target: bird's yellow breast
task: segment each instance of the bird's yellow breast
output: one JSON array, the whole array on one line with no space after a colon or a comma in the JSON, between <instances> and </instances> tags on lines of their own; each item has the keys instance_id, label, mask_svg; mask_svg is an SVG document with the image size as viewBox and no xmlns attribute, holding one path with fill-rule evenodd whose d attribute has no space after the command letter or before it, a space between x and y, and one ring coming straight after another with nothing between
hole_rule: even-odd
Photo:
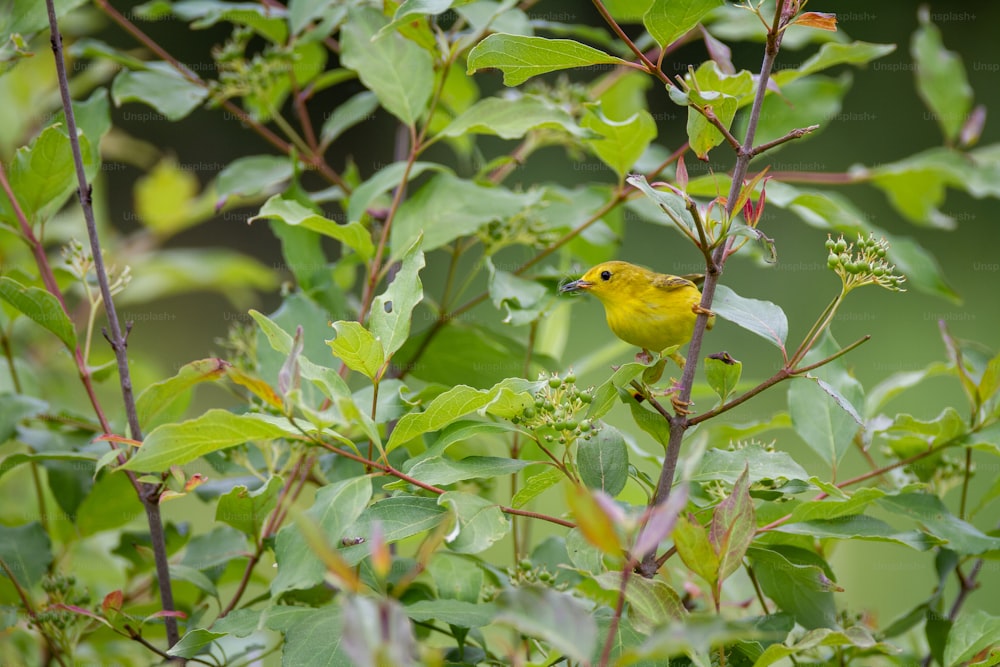
<instances>
[{"instance_id":1,"label":"bird's yellow breast","mask_svg":"<svg viewBox=\"0 0 1000 667\"><path fill-rule=\"evenodd\" d=\"M691 308L700 301L700 293L694 286L665 290L651 286L623 298L614 298L619 295L601 299L605 309L607 322L613 333L624 341L652 352L659 352L669 347L686 343L691 338L696 318Z\"/></svg>"}]
</instances>

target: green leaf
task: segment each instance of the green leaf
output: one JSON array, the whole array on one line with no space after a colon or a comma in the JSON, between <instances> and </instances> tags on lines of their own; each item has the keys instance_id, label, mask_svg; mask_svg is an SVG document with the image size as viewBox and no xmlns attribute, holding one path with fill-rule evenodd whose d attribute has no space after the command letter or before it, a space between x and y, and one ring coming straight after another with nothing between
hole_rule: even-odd
<instances>
[{"instance_id":1,"label":"green leaf","mask_svg":"<svg viewBox=\"0 0 1000 667\"><path fill-rule=\"evenodd\" d=\"M200 570L188 566L172 563L169 567L169 573L172 580L180 581L184 581L193 585L201 591L219 601L219 594L217 588L211 579Z\"/></svg>"},{"instance_id":2,"label":"green leaf","mask_svg":"<svg viewBox=\"0 0 1000 667\"><path fill-rule=\"evenodd\" d=\"M749 470L749 483L754 484L761 482L772 482L782 483L789 480L807 480L809 475L786 451L769 451L759 444L750 444L732 451L713 448L706 450L695 473L691 476L690 481L701 482L717 480L734 485L745 469Z\"/></svg>"},{"instance_id":3,"label":"green leaf","mask_svg":"<svg viewBox=\"0 0 1000 667\"><path fill-rule=\"evenodd\" d=\"M415 162L407 169L408 163L400 161L392 163L380 169L351 193L348 206L347 217L348 221L360 221L367 209L378 196L389 190L400 186L404 175L408 175L409 183L426 171L430 170L442 172L446 172L446 168L436 163L426 162Z\"/></svg>"},{"instance_id":4,"label":"green leaf","mask_svg":"<svg viewBox=\"0 0 1000 667\"><path fill-rule=\"evenodd\" d=\"M311 381L323 390L325 396L332 399L336 397L348 397L352 394L346 383L334 369L316 364L302 355L298 361L302 377ZM250 310L249 314L256 322L272 348L284 357L288 355L292 349L293 337L272 320L255 310Z\"/></svg>"},{"instance_id":5,"label":"green leaf","mask_svg":"<svg viewBox=\"0 0 1000 667\"><path fill-rule=\"evenodd\" d=\"M539 319L551 302L549 290L539 282L522 278L510 272L497 269L491 258L487 257L485 261L489 272L488 288L491 299L495 307L507 311L502 323L517 326L530 323Z\"/></svg>"},{"instance_id":6,"label":"green leaf","mask_svg":"<svg viewBox=\"0 0 1000 667\"><path fill-rule=\"evenodd\" d=\"M710 584L714 591L718 578L720 562L719 556L710 540L708 532L697 520L692 514L680 514L672 534L677 552L686 566L693 572Z\"/></svg>"},{"instance_id":7,"label":"green leaf","mask_svg":"<svg viewBox=\"0 0 1000 667\"><path fill-rule=\"evenodd\" d=\"M332 324L337 334L335 338L327 341L335 357L341 360L352 370L363 373L367 377L374 381L380 377L385 363L385 358L383 346L375 336L356 321L339 321Z\"/></svg>"},{"instance_id":8,"label":"green leaf","mask_svg":"<svg viewBox=\"0 0 1000 667\"><path fill-rule=\"evenodd\" d=\"M37 287L27 287L7 276L0 276L0 297L24 315L57 336L71 352L76 349L77 344L75 328L57 298L47 291Z\"/></svg>"},{"instance_id":9,"label":"green leaf","mask_svg":"<svg viewBox=\"0 0 1000 667\"><path fill-rule=\"evenodd\" d=\"M253 196L270 191L289 180L293 174L293 163L288 157L269 155L256 155L238 158L227 165L218 175L216 182L216 191L219 197L225 198L232 195Z\"/></svg>"},{"instance_id":10,"label":"green leaf","mask_svg":"<svg viewBox=\"0 0 1000 667\"><path fill-rule=\"evenodd\" d=\"M423 234L422 249L427 252L440 247L457 238L474 233L483 225L491 221L511 218L528 206L537 202L542 193L515 193L503 187L485 187L468 180L458 178L448 173L441 173L434 177L413 194L399 209L391 231L391 241L393 257L398 257L409 248L419 236Z\"/></svg>"},{"instance_id":11,"label":"green leaf","mask_svg":"<svg viewBox=\"0 0 1000 667\"><path fill-rule=\"evenodd\" d=\"M574 137L585 138L592 136L592 133L579 126L568 112L541 96L525 95L514 99L491 97L481 100L460 114L447 126L439 134L448 137L461 137L470 134L483 134L499 136L504 139L518 139L524 137L529 131L539 129L564 131Z\"/></svg>"},{"instance_id":12,"label":"green leaf","mask_svg":"<svg viewBox=\"0 0 1000 667\"><path fill-rule=\"evenodd\" d=\"M671 620L681 620L687 613L679 595L668 583L660 579L648 579L630 576L626 586L625 598L630 606L628 617L636 631L647 634ZM622 572L610 571L599 574L595 579L602 588L616 593L621 590Z\"/></svg>"},{"instance_id":13,"label":"green leaf","mask_svg":"<svg viewBox=\"0 0 1000 667\"><path fill-rule=\"evenodd\" d=\"M686 129L691 148L699 159L706 160L711 149L721 144L725 139L724 135L698 111L689 107ZM712 111L724 127L730 128L739 106L737 99L726 95L715 94L709 97L704 106L711 106Z\"/></svg>"},{"instance_id":14,"label":"green leaf","mask_svg":"<svg viewBox=\"0 0 1000 667\"><path fill-rule=\"evenodd\" d=\"M919 551L924 551L941 544L942 540L936 540L916 531L899 531L883 521L866 515L865 514L839 515L832 519L817 519L785 524L775 529L779 532L806 536L818 539L830 539L861 540L892 543L906 546Z\"/></svg>"},{"instance_id":15,"label":"green leaf","mask_svg":"<svg viewBox=\"0 0 1000 667\"><path fill-rule=\"evenodd\" d=\"M218 358L207 358L186 363L173 377L152 384L140 393L135 403L140 425L147 431L163 423L180 420L190 403L192 387L202 382L217 380L225 376L229 364Z\"/></svg>"},{"instance_id":16,"label":"green leaf","mask_svg":"<svg viewBox=\"0 0 1000 667\"><path fill-rule=\"evenodd\" d=\"M111 89L112 98L118 107L127 102L140 102L155 109L170 121L178 121L185 117L208 97L208 87L192 83L166 62L146 62L144 71L122 70L114 80Z\"/></svg>"},{"instance_id":17,"label":"green leaf","mask_svg":"<svg viewBox=\"0 0 1000 667\"><path fill-rule=\"evenodd\" d=\"M227 493L219 497L216 507L215 520L223 522L255 539L259 535L263 522L276 504L278 495L283 487L283 480L277 476L273 476L251 493L244 484L235 486Z\"/></svg>"},{"instance_id":18,"label":"green leaf","mask_svg":"<svg viewBox=\"0 0 1000 667\"><path fill-rule=\"evenodd\" d=\"M572 660L586 663L590 661L597 646L597 628L588 606L568 593L556 591L536 585L528 585L503 590L496 602L500 610L495 622L513 627L527 636L540 638Z\"/></svg>"},{"instance_id":19,"label":"green leaf","mask_svg":"<svg viewBox=\"0 0 1000 667\"><path fill-rule=\"evenodd\" d=\"M596 65L620 65L626 63L621 59L575 41L564 39L550 39L501 33L490 35L471 50L468 57L467 74L486 68L498 68L504 73L504 85L515 86L537 75L559 70Z\"/></svg>"},{"instance_id":20,"label":"green leaf","mask_svg":"<svg viewBox=\"0 0 1000 667\"><path fill-rule=\"evenodd\" d=\"M350 564L355 565L369 555L370 546L365 542L371 538L373 524L377 522L382 526L383 538L386 543L392 543L436 527L447 515L447 508L438 505L436 498L408 496L395 496L373 503L345 533L344 540L352 542L351 546L345 547L340 550L345 560ZM353 544L356 540L360 540L358 544Z\"/></svg>"},{"instance_id":21,"label":"green leaf","mask_svg":"<svg viewBox=\"0 0 1000 667\"><path fill-rule=\"evenodd\" d=\"M937 362L929 365L923 369L916 371L905 371L894 373L874 386L866 393L864 409L864 415L869 418L877 415L885 406L888 402L908 389L918 386L927 379L948 373L948 367L943 363Z\"/></svg>"},{"instance_id":22,"label":"green leaf","mask_svg":"<svg viewBox=\"0 0 1000 667\"><path fill-rule=\"evenodd\" d=\"M983 610L965 610L957 618L948 636L944 652L944 666L949 667L959 667L963 665L996 665L1000 659L1000 647L997 643L997 639L1000 635L1000 618ZM974 660L978 655L988 649L988 654L983 658Z\"/></svg>"},{"instance_id":23,"label":"green leaf","mask_svg":"<svg viewBox=\"0 0 1000 667\"><path fill-rule=\"evenodd\" d=\"M720 584L740 567L743 558L755 535L756 525L753 502L749 495L748 466L737 480L731 493L715 507L709 529L709 539L718 557L719 565L717 579Z\"/></svg>"},{"instance_id":24,"label":"green leaf","mask_svg":"<svg viewBox=\"0 0 1000 667\"><path fill-rule=\"evenodd\" d=\"M788 320L782 309L771 302L741 297L725 285L718 285L711 309L719 316L763 338L783 351L788 330Z\"/></svg>"},{"instance_id":25,"label":"green leaf","mask_svg":"<svg viewBox=\"0 0 1000 667\"><path fill-rule=\"evenodd\" d=\"M184 658L193 658L204 652L214 641L228 635L222 632L215 632L200 628L189 631L174 645L167 650L168 655Z\"/></svg>"},{"instance_id":26,"label":"green leaf","mask_svg":"<svg viewBox=\"0 0 1000 667\"><path fill-rule=\"evenodd\" d=\"M420 270L425 267L425 260L421 245L421 239L419 235L409 248L404 252L399 267L386 291L374 299L369 320L369 326L373 334L383 347L385 359L390 359L409 337L413 309L423 298L423 287L419 275Z\"/></svg>"},{"instance_id":27,"label":"green leaf","mask_svg":"<svg viewBox=\"0 0 1000 667\"><path fill-rule=\"evenodd\" d=\"M46 573L53 560L50 539L45 529L36 521L19 526L11 527L0 524L0 558L10 571L0 569L0 576L6 578L12 575L23 589L32 589Z\"/></svg>"},{"instance_id":28,"label":"green leaf","mask_svg":"<svg viewBox=\"0 0 1000 667\"><path fill-rule=\"evenodd\" d=\"M792 129L818 125L822 131L841 111L843 98L850 88L853 79L848 71L836 78L817 75L791 82L782 88L780 94L766 95L754 140L756 146L781 138ZM745 136L748 114L744 114L734 127L736 136ZM817 135L817 130L794 142L802 141Z\"/></svg>"},{"instance_id":29,"label":"green leaf","mask_svg":"<svg viewBox=\"0 0 1000 667\"><path fill-rule=\"evenodd\" d=\"M212 409L197 418L179 423L170 423L159 426L147 435L141 447L121 469L146 472L163 472L172 466L185 464L207 454L255 440L268 440L288 436L291 431L254 414L237 415L222 409Z\"/></svg>"},{"instance_id":30,"label":"green leaf","mask_svg":"<svg viewBox=\"0 0 1000 667\"><path fill-rule=\"evenodd\" d=\"M619 179L623 179L646 150L657 134L656 123L648 111L641 109L628 118L621 121L614 121L605 116L599 105L589 104L581 126L598 134L600 138L586 140L587 144L601 160L615 171Z\"/></svg>"},{"instance_id":31,"label":"green leaf","mask_svg":"<svg viewBox=\"0 0 1000 667\"><path fill-rule=\"evenodd\" d=\"M616 369L610 378L596 388L586 418L592 420L601 418L613 407L619 396L619 391L644 372L646 365L635 362L629 362L622 365Z\"/></svg>"},{"instance_id":32,"label":"green leaf","mask_svg":"<svg viewBox=\"0 0 1000 667\"><path fill-rule=\"evenodd\" d=\"M531 395L527 392L528 382L513 378L499 383L490 389L480 390L464 385L458 385L439 395L429 403L424 411L406 414L401 418L392 432L386 446L388 452L422 434L439 430L465 416L475 411L512 416L532 403Z\"/></svg>"},{"instance_id":33,"label":"green leaf","mask_svg":"<svg viewBox=\"0 0 1000 667\"><path fill-rule=\"evenodd\" d=\"M102 474L97 480L78 508L75 523L81 537L88 537L104 531L120 528L138 517L145 517L145 512L127 476L119 474Z\"/></svg>"},{"instance_id":34,"label":"green leaf","mask_svg":"<svg viewBox=\"0 0 1000 667\"><path fill-rule=\"evenodd\" d=\"M275 219L292 226L300 226L337 240L356 252L364 259L370 259L374 254L375 250L370 233L361 223L355 221L343 224L317 214L312 210L292 199L287 199L282 195L274 195L262 206L259 213L247 221L252 222L259 219Z\"/></svg>"},{"instance_id":35,"label":"green leaf","mask_svg":"<svg viewBox=\"0 0 1000 667\"><path fill-rule=\"evenodd\" d=\"M856 407L863 403L863 391L860 383L849 374L842 359L839 358L811 372L803 378L795 378L789 386L788 403L793 425L796 432L823 460L828 461L835 470L861 425L861 420ZM827 333L802 361L807 365L834 354L839 348L832 336Z\"/></svg>"},{"instance_id":36,"label":"green leaf","mask_svg":"<svg viewBox=\"0 0 1000 667\"><path fill-rule=\"evenodd\" d=\"M313 505L303 513L321 530L330 544L335 545L348 533L367 507L372 495L372 486L370 478L362 476L352 478L322 487L318 490ZM299 527L294 524L287 524L278 533L275 544L275 557L277 564L277 573L269 586L273 596L289 590L310 588L322 583L327 568L310 547Z\"/></svg>"},{"instance_id":37,"label":"green leaf","mask_svg":"<svg viewBox=\"0 0 1000 667\"><path fill-rule=\"evenodd\" d=\"M627 177L626 182L640 190L653 203L662 211L664 215L649 215L643 216L652 221L668 226L676 224L678 220L682 226L694 233L697 227L684 199L679 195L669 190L665 191L657 190L650 186L643 175L637 174Z\"/></svg>"},{"instance_id":38,"label":"green leaf","mask_svg":"<svg viewBox=\"0 0 1000 667\"><path fill-rule=\"evenodd\" d=\"M273 7L268 7L247 2L220 2L201 0L186 0L173 3L172 9L175 16L184 21L190 22L192 29L206 29L223 21L250 28L263 37L276 44L283 44L287 38L288 34L285 12Z\"/></svg>"},{"instance_id":39,"label":"green leaf","mask_svg":"<svg viewBox=\"0 0 1000 667\"><path fill-rule=\"evenodd\" d=\"M714 355L704 358L706 379L709 385L720 398L720 403L725 403L728 397L735 391L741 377L742 367L742 362L731 357L724 352L725 356Z\"/></svg>"},{"instance_id":40,"label":"green leaf","mask_svg":"<svg viewBox=\"0 0 1000 667\"><path fill-rule=\"evenodd\" d=\"M72 193L76 191L79 182L75 170L69 139L64 126L49 125L28 145L17 150L9 170L10 185L21 209L29 224L44 222L61 208ZM79 140L86 173L90 178L99 163L85 135L80 135ZM18 218L5 191L0 191L0 219L13 227L18 227Z\"/></svg>"},{"instance_id":41,"label":"green leaf","mask_svg":"<svg viewBox=\"0 0 1000 667\"><path fill-rule=\"evenodd\" d=\"M411 467L404 470L408 475L424 483L438 486L476 479L499 477L516 473L528 466L539 462L490 456L470 456L457 460L451 459L444 456L436 456L422 459Z\"/></svg>"},{"instance_id":42,"label":"green leaf","mask_svg":"<svg viewBox=\"0 0 1000 667\"><path fill-rule=\"evenodd\" d=\"M904 413L898 414L892 422L878 433L887 441L893 452L898 458L906 458L913 455L945 446L958 444L959 440L966 432L965 419L952 407L946 407L935 418L925 421ZM929 471L927 476L917 475L927 482L934 472Z\"/></svg>"},{"instance_id":43,"label":"green leaf","mask_svg":"<svg viewBox=\"0 0 1000 667\"><path fill-rule=\"evenodd\" d=\"M661 47L666 47L681 37L690 30L696 27L705 16L714 9L724 4L722 0L674 0L670 2L653 2L643 17L643 23L649 33Z\"/></svg>"},{"instance_id":44,"label":"green leaf","mask_svg":"<svg viewBox=\"0 0 1000 667\"><path fill-rule=\"evenodd\" d=\"M430 54L415 43L394 32L378 36L379 31L388 23L379 12L369 8L356 8L349 11L349 20L341 30L341 65L356 71L363 84L377 96L383 107L406 125L413 126L425 112L432 93L434 82L433 62Z\"/></svg>"},{"instance_id":45,"label":"green leaf","mask_svg":"<svg viewBox=\"0 0 1000 667\"><path fill-rule=\"evenodd\" d=\"M523 507L532 500L548 489L566 479L565 474L557 468L546 466L543 470L527 477L523 486L514 495L511 502L512 507L517 508Z\"/></svg>"},{"instance_id":46,"label":"green leaf","mask_svg":"<svg viewBox=\"0 0 1000 667\"><path fill-rule=\"evenodd\" d=\"M947 143L955 142L973 104L973 90L969 82L960 55L944 48L940 31L931 21L928 8L922 7L918 10L919 26L913 37L910 50L916 66L917 91L940 127Z\"/></svg>"},{"instance_id":47,"label":"green leaf","mask_svg":"<svg viewBox=\"0 0 1000 667\"><path fill-rule=\"evenodd\" d=\"M364 121L373 118L379 103L378 98L375 94L369 91L363 91L353 96L336 108L324 122L321 131L321 144L325 146L330 144L347 130Z\"/></svg>"},{"instance_id":48,"label":"green leaf","mask_svg":"<svg viewBox=\"0 0 1000 667\"><path fill-rule=\"evenodd\" d=\"M476 602L453 599L424 599L405 606L404 610L408 617L417 622L437 621L451 625L465 628L484 627L492 624L498 611L496 605L490 602Z\"/></svg>"},{"instance_id":49,"label":"green leaf","mask_svg":"<svg viewBox=\"0 0 1000 667\"><path fill-rule=\"evenodd\" d=\"M886 492L879 489L869 487L858 489L844 498L831 496L821 500L806 501L796 506L792 512L790 523L802 521L837 519L859 514L872 503L885 496Z\"/></svg>"},{"instance_id":50,"label":"green leaf","mask_svg":"<svg viewBox=\"0 0 1000 667\"><path fill-rule=\"evenodd\" d=\"M773 78L778 85L783 87L798 79L841 64L862 65L893 52L897 46L893 44L879 44L860 41L855 41L850 43L828 42L822 44L817 52L795 69L783 69L774 73Z\"/></svg>"},{"instance_id":51,"label":"green leaf","mask_svg":"<svg viewBox=\"0 0 1000 667\"><path fill-rule=\"evenodd\" d=\"M628 404L634 423L665 448L669 445L670 434L670 424L659 412L645 407L638 401L630 397L622 399Z\"/></svg>"},{"instance_id":52,"label":"green leaf","mask_svg":"<svg viewBox=\"0 0 1000 667\"><path fill-rule=\"evenodd\" d=\"M875 651L888 655L892 655L898 652L898 648L890 644L876 641L864 626L855 625L843 630L836 630L828 628L820 628L812 630L790 645L776 643L769 646L753 664L753 667L768 667L788 657L801 653L814 654L819 647L853 647L864 650L866 656Z\"/></svg>"},{"instance_id":53,"label":"green leaf","mask_svg":"<svg viewBox=\"0 0 1000 667\"><path fill-rule=\"evenodd\" d=\"M748 550L747 555L751 559L754 571L765 594L769 597L784 611L793 615L798 623L807 629L837 628L837 613L832 591L835 587L822 568L813 563L814 555L803 550L791 547L777 547L768 549L753 547Z\"/></svg>"},{"instance_id":54,"label":"green leaf","mask_svg":"<svg viewBox=\"0 0 1000 667\"><path fill-rule=\"evenodd\" d=\"M13 32L24 35L48 29L49 25L46 3L37 3L30 0L20 0L5 7L0 27L5 42ZM62 19L74 9L83 4L84 0L56 0L53 4L58 19Z\"/></svg>"},{"instance_id":55,"label":"green leaf","mask_svg":"<svg viewBox=\"0 0 1000 667\"><path fill-rule=\"evenodd\" d=\"M578 441L576 460L581 479L588 488L600 490L612 497L617 496L624 488L628 478L629 459L625 440L621 433L612 426L605 424L596 434L588 439L582 439Z\"/></svg>"},{"instance_id":56,"label":"green leaf","mask_svg":"<svg viewBox=\"0 0 1000 667\"><path fill-rule=\"evenodd\" d=\"M484 572L477 561L444 551L439 551L433 557L427 567L429 573L434 582L439 597L452 601L458 601L469 605L484 604L480 602L480 595L484 581Z\"/></svg>"},{"instance_id":57,"label":"green leaf","mask_svg":"<svg viewBox=\"0 0 1000 667\"><path fill-rule=\"evenodd\" d=\"M898 515L914 519L923 531L940 540L951 550L961 555L976 555L1000 549L1000 538L986 535L974 526L952 514L938 497L920 493L902 493L883 498L878 501L881 507Z\"/></svg>"},{"instance_id":58,"label":"green leaf","mask_svg":"<svg viewBox=\"0 0 1000 667\"><path fill-rule=\"evenodd\" d=\"M458 553L469 554L480 553L502 538L509 532L511 525L495 502L466 492L450 491L438 497L438 504L448 508L455 514L456 526L445 538L450 549Z\"/></svg>"}]
</instances>

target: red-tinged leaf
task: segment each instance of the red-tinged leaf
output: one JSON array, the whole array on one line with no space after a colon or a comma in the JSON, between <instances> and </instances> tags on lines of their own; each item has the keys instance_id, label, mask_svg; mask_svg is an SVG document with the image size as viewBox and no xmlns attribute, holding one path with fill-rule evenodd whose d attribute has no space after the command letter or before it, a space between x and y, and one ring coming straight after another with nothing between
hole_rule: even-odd
<instances>
[{"instance_id":1,"label":"red-tinged leaf","mask_svg":"<svg viewBox=\"0 0 1000 667\"><path fill-rule=\"evenodd\" d=\"M730 75L736 75L736 70L732 62L732 58L731 49L725 44L713 36L705 29L703 25L699 24L699 28L702 34L704 44L708 52L710 59L715 62L720 72Z\"/></svg>"},{"instance_id":2,"label":"red-tinged leaf","mask_svg":"<svg viewBox=\"0 0 1000 667\"><path fill-rule=\"evenodd\" d=\"M987 111L985 105L979 104L972 111L967 118L960 131L959 138L961 148L969 148L973 146L978 142L985 124Z\"/></svg>"},{"instance_id":3,"label":"red-tinged leaf","mask_svg":"<svg viewBox=\"0 0 1000 667\"><path fill-rule=\"evenodd\" d=\"M51 606L55 609L60 609L72 612L76 614L84 616L99 622L108 627L113 627L111 623L106 619L90 610L74 605L59 603Z\"/></svg>"},{"instance_id":4,"label":"red-tinged leaf","mask_svg":"<svg viewBox=\"0 0 1000 667\"><path fill-rule=\"evenodd\" d=\"M383 579L387 576L391 568L391 556L390 551L384 537L384 532L381 521L375 520L372 525L371 531L368 541L371 551L372 561L372 567L378 578Z\"/></svg>"},{"instance_id":5,"label":"red-tinged leaf","mask_svg":"<svg viewBox=\"0 0 1000 667\"><path fill-rule=\"evenodd\" d=\"M679 516L687 503L688 489L687 485L682 485L672 490L667 501L659 504L654 507L641 531L636 539L633 549L633 557L640 560L655 550L660 543L672 532Z\"/></svg>"},{"instance_id":6,"label":"red-tinged leaf","mask_svg":"<svg viewBox=\"0 0 1000 667\"><path fill-rule=\"evenodd\" d=\"M165 490L159 497L159 501L161 504L171 500L178 499L186 496L186 493L178 492L171 490Z\"/></svg>"},{"instance_id":7,"label":"red-tinged leaf","mask_svg":"<svg viewBox=\"0 0 1000 667\"><path fill-rule=\"evenodd\" d=\"M570 486L568 492L568 504L584 537L604 554L619 557L623 556L623 548L612 517L605 510L604 506L596 500L595 496L601 492L592 493L583 486Z\"/></svg>"},{"instance_id":8,"label":"red-tinged leaf","mask_svg":"<svg viewBox=\"0 0 1000 667\"><path fill-rule=\"evenodd\" d=\"M227 368L227 377L235 383L251 391L254 395L263 400L271 406L277 408L282 408L282 400L275 390L263 380L248 375L242 371L234 367Z\"/></svg>"},{"instance_id":9,"label":"red-tinged leaf","mask_svg":"<svg viewBox=\"0 0 1000 667\"><path fill-rule=\"evenodd\" d=\"M689 181L689 177L683 155L681 155L677 160L675 178L677 185L680 190L686 190Z\"/></svg>"},{"instance_id":10,"label":"red-tinged leaf","mask_svg":"<svg viewBox=\"0 0 1000 667\"><path fill-rule=\"evenodd\" d=\"M131 447L140 447L142 443L140 441L114 434L104 434L95 438L95 441L99 442L104 441L127 445Z\"/></svg>"},{"instance_id":11,"label":"red-tinged leaf","mask_svg":"<svg viewBox=\"0 0 1000 667\"><path fill-rule=\"evenodd\" d=\"M687 567L711 585L714 590L718 578L719 564L719 559L710 541L705 527L701 525L692 514L679 516L672 534L675 546L679 555Z\"/></svg>"},{"instance_id":12,"label":"red-tinged leaf","mask_svg":"<svg viewBox=\"0 0 1000 667\"><path fill-rule=\"evenodd\" d=\"M189 492L208 481L208 478L200 473L194 473L184 486L184 491Z\"/></svg>"},{"instance_id":13,"label":"red-tinged leaf","mask_svg":"<svg viewBox=\"0 0 1000 667\"><path fill-rule=\"evenodd\" d=\"M171 617L181 619L188 618L184 612L180 611L160 610L146 617L143 621L143 623L157 619Z\"/></svg>"},{"instance_id":14,"label":"red-tinged leaf","mask_svg":"<svg viewBox=\"0 0 1000 667\"><path fill-rule=\"evenodd\" d=\"M795 19L794 24L821 30L830 31L837 31L837 19L835 14L822 12L805 12Z\"/></svg>"},{"instance_id":15,"label":"red-tinged leaf","mask_svg":"<svg viewBox=\"0 0 1000 667\"><path fill-rule=\"evenodd\" d=\"M102 610L106 615L110 609L116 611L121 609L123 604L123 591L119 589L108 593L104 598L102 602Z\"/></svg>"},{"instance_id":16,"label":"red-tinged leaf","mask_svg":"<svg viewBox=\"0 0 1000 667\"><path fill-rule=\"evenodd\" d=\"M735 571L740 565L744 556L754 537L756 529L755 516L753 502L749 494L749 467L747 466L735 483L732 493L715 508L709 531L709 538L718 556L719 562L718 581L722 581Z\"/></svg>"}]
</instances>

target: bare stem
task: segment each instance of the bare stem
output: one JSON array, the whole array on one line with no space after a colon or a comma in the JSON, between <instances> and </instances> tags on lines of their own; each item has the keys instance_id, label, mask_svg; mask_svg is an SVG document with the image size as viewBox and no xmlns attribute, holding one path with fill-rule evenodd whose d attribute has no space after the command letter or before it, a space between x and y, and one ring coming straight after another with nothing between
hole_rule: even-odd
<instances>
[{"instance_id":1,"label":"bare stem","mask_svg":"<svg viewBox=\"0 0 1000 667\"><path fill-rule=\"evenodd\" d=\"M92 206L91 189L86 176L63 56L62 41L53 0L46 0L52 46L74 165L78 181L78 193L86 224L96 275L107 315L110 332L109 339L116 358L124 407L131 437L136 440L142 440L142 431L138 419L127 356L127 336L123 334L114 304ZM163 610L175 611L167 559L165 537L159 508L158 485L141 484L140 496L146 512ZM168 645L173 646L180 639L176 619L168 614L164 619Z\"/></svg>"},{"instance_id":2,"label":"bare stem","mask_svg":"<svg viewBox=\"0 0 1000 667\"><path fill-rule=\"evenodd\" d=\"M753 153L753 144L772 69L779 50L783 25L792 17L785 15L786 0L779 0L776 4L774 20L766 38L766 46L754 98L748 118L746 134L742 145L737 151L737 157L732 176L731 186L726 205L727 219L732 217ZM697 316L681 380L678 401L684 403L690 401L694 378L711 307L732 239L720 243L707 264L706 279L702 290L701 311ZM689 425L688 419L682 414L669 419L670 435L653 503L658 504L666 501L669 497L684 435ZM640 567L643 576L652 577L657 569L655 553L650 553L644 559Z\"/></svg>"}]
</instances>

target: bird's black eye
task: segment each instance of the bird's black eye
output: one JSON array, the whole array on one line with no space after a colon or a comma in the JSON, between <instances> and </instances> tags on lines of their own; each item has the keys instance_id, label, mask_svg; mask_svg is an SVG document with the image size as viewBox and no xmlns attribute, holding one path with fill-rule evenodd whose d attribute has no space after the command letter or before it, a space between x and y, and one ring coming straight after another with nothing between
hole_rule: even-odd
<instances>
[{"instance_id":1,"label":"bird's black eye","mask_svg":"<svg viewBox=\"0 0 1000 667\"><path fill-rule=\"evenodd\" d=\"M607 270L601 272L600 276L603 281L606 281L610 280L611 276L611 272Z\"/></svg>"}]
</instances>

